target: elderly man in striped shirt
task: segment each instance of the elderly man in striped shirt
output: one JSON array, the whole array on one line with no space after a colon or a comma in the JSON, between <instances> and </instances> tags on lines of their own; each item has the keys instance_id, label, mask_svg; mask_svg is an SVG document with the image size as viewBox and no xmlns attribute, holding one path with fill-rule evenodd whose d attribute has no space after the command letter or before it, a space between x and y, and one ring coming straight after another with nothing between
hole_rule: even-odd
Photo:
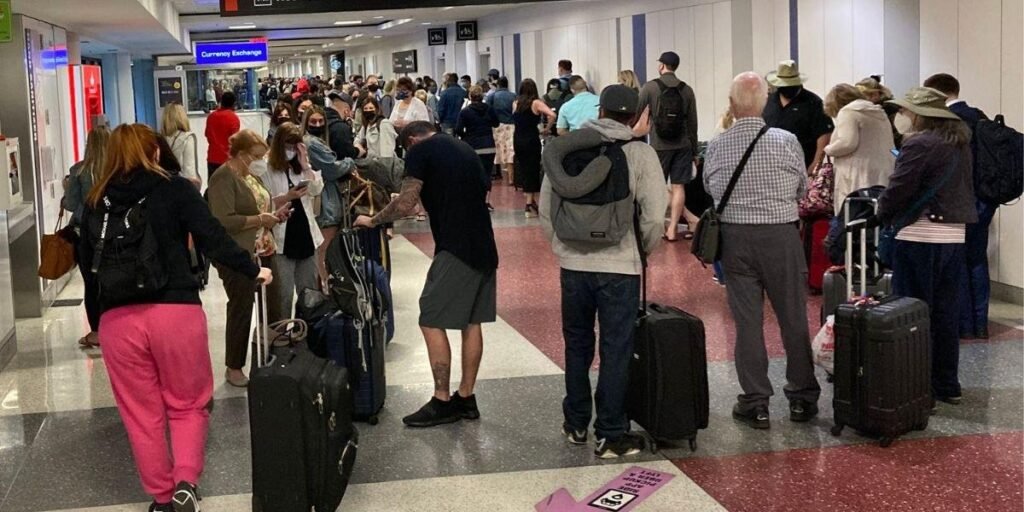
<instances>
[{"instance_id":1,"label":"elderly man in striped shirt","mask_svg":"<svg viewBox=\"0 0 1024 512\"><path fill-rule=\"evenodd\" d=\"M748 71L735 77L730 92L730 108L736 120L731 128L708 145L704 179L706 188L718 205L735 172L740 175L721 215L722 261L728 280L728 300L736 328L735 364L742 392L733 411L734 418L756 429L770 428L768 404L774 390L767 374L768 358L764 340L764 296L770 299L780 328L787 359L785 394L790 403L790 420L798 422L810 421L818 412L819 385L814 374L806 308L806 284L807 269L797 225L797 202L806 192L807 182L803 151L795 135L780 129L767 129L761 115L767 100L767 84L760 75ZM737 169L744 153L753 145L750 157L742 169Z\"/></svg>"}]
</instances>

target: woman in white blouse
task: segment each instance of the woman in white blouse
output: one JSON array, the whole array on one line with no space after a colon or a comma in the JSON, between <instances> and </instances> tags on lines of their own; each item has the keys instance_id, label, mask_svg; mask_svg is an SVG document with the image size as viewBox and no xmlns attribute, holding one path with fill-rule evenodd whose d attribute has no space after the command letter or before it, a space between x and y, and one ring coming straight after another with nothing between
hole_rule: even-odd
<instances>
[{"instance_id":1,"label":"woman in white blouse","mask_svg":"<svg viewBox=\"0 0 1024 512\"><path fill-rule=\"evenodd\" d=\"M398 80L396 90L396 97L397 103L391 113L390 120L398 132L410 123L417 121L430 121L430 115L426 104L414 97L414 82L409 77L403 77Z\"/></svg>"},{"instance_id":2,"label":"woman in white blouse","mask_svg":"<svg viewBox=\"0 0 1024 512\"><path fill-rule=\"evenodd\" d=\"M300 126L286 121L278 127L269 152L268 171L261 178L271 195L275 210L292 203L292 212L288 220L277 225L273 230L277 251L275 280L279 282L281 293L281 311L285 318L292 317L293 300L296 293L306 289L319 289L319 278L316 254L324 239L316 221L314 198L323 192L324 183L319 173L311 169Z\"/></svg>"},{"instance_id":3,"label":"woman in white blouse","mask_svg":"<svg viewBox=\"0 0 1024 512\"><path fill-rule=\"evenodd\" d=\"M841 214L844 201L849 194L857 190L878 185L886 186L894 170L895 158L892 152L895 144L888 118L882 107L867 100L858 88L848 84L838 84L828 94L824 102L824 111L835 120L835 128L829 144L824 148L825 153L834 159L834 211L837 216Z\"/></svg>"},{"instance_id":4,"label":"woman in white blouse","mask_svg":"<svg viewBox=\"0 0 1024 512\"><path fill-rule=\"evenodd\" d=\"M197 140L195 134L191 132L187 114L183 106L173 103L165 107L163 111L161 126L161 132L181 166L181 175L196 184L197 187L201 186L202 180L198 173L197 164L198 159L196 146Z\"/></svg>"}]
</instances>

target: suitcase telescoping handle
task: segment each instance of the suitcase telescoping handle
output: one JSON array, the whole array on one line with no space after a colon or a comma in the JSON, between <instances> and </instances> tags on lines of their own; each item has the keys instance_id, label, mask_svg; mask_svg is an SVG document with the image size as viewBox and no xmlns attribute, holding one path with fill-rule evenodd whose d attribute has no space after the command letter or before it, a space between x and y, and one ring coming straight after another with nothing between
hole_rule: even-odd
<instances>
[{"instance_id":1,"label":"suitcase telescoping handle","mask_svg":"<svg viewBox=\"0 0 1024 512\"><path fill-rule=\"evenodd\" d=\"M269 321L268 317L267 294L267 285L264 281L260 280L256 292L256 316L257 326L255 330L256 336L256 348L255 346L256 365L261 368L267 366L271 363L270 350Z\"/></svg>"},{"instance_id":2,"label":"suitcase telescoping handle","mask_svg":"<svg viewBox=\"0 0 1024 512\"><path fill-rule=\"evenodd\" d=\"M854 298L853 283L853 274L854 270L853 259L853 234L856 230L861 232L860 241L860 263L859 267L860 281L860 297L866 296L868 287L867 278L868 263L867 252L867 231L870 227L867 219L851 220L850 215L851 205L856 202L867 203L871 206L872 215L877 214L878 199L869 197L850 197L845 200L843 207L844 223L846 235L845 262L847 290L847 298ZM875 248L878 244L878 229L874 229ZM878 274L878 268L874 272Z\"/></svg>"}]
</instances>

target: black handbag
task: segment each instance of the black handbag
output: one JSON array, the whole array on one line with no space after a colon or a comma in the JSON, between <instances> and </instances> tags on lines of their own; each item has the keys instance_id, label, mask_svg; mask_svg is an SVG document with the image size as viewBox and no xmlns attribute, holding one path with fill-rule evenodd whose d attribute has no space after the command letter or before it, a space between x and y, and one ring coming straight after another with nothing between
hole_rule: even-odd
<instances>
[{"instance_id":1,"label":"black handbag","mask_svg":"<svg viewBox=\"0 0 1024 512\"><path fill-rule=\"evenodd\" d=\"M716 207L710 207L702 214L691 245L691 251L703 265L712 264L720 258L721 240L720 227L720 217L734 190L738 180L748 161L757 142L770 129L766 124L761 129L746 150L733 174L721 199Z\"/></svg>"}]
</instances>

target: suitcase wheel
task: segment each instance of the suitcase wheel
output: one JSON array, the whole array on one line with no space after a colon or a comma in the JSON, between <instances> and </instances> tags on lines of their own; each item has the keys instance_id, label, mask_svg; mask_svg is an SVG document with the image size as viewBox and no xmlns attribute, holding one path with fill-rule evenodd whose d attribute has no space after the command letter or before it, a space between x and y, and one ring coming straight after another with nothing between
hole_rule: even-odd
<instances>
[{"instance_id":1,"label":"suitcase wheel","mask_svg":"<svg viewBox=\"0 0 1024 512\"><path fill-rule=\"evenodd\" d=\"M837 424L832 427L830 431L831 435L836 437L840 436L844 428L845 427L841 424Z\"/></svg>"},{"instance_id":2,"label":"suitcase wheel","mask_svg":"<svg viewBox=\"0 0 1024 512\"><path fill-rule=\"evenodd\" d=\"M892 437L885 436L880 439L880 443L879 444L882 448L886 448L890 446L894 440L894 438Z\"/></svg>"},{"instance_id":3,"label":"suitcase wheel","mask_svg":"<svg viewBox=\"0 0 1024 512\"><path fill-rule=\"evenodd\" d=\"M376 425L379 423L379 419L377 415L372 415L367 419L367 423L370 425Z\"/></svg>"},{"instance_id":4,"label":"suitcase wheel","mask_svg":"<svg viewBox=\"0 0 1024 512\"><path fill-rule=\"evenodd\" d=\"M697 449L697 442L696 437L689 439L689 447L691 451L691 452L695 452Z\"/></svg>"},{"instance_id":5,"label":"suitcase wheel","mask_svg":"<svg viewBox=\"0 0 1024 512\"><path fill-rule=\"evenodd\" d=\"M833 383L834 381L834 377L832 373L830 373L826 372L826 381L829 383Z\"/></svg>"},{"instance_id":6,"label":"suitcase wheel","mask_svg":"<svg viewBox=\"0 0 1024 512\"><path fill-rule=\"evenodd\" d=\"M655 455L658 451L658 445L656 440L652 437L651 438L647 440L647 442L649 446L650 452Z\"/></svg>"}]
</instances>

